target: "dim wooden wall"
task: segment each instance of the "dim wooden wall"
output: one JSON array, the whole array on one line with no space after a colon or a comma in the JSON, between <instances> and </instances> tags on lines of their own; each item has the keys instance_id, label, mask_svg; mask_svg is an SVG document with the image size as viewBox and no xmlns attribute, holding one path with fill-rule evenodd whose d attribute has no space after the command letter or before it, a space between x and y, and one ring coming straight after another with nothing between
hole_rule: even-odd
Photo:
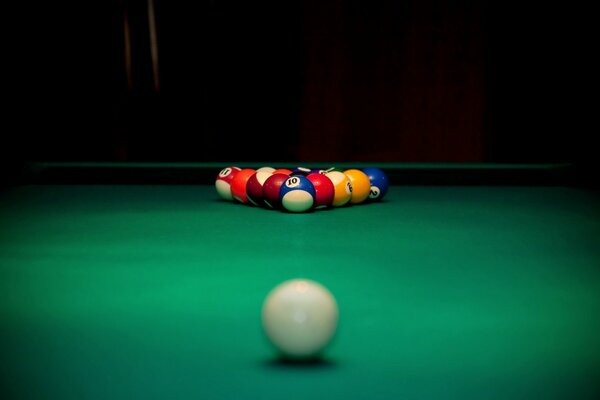
<instances>
[{"instance_id":1,"label":"dim wooden wall","mask_svg":"<svg viewBox=\"0 0 600 400\"><path fill-rule=\"evenodd\" d=\"M570 161L588 148L581 116L590 115L589 104L573 88L588 88L585 70L592 53L585 40L585 10L575 7L516 5L493 1L407 0L358 1L354 0L264 2L201 0L190 3L154 0L159 53L160 91L154 90L150 63L147 0L92 1L67 3L19 3L11 14L28 16L11 41L7 53L8 79L9 116L16 122L3 156L29 160L110 161L321 161L478 162ZM125 67L125 14L128 18L132 63L132 80L128 83Z\"/></svg>"}]
</instances>

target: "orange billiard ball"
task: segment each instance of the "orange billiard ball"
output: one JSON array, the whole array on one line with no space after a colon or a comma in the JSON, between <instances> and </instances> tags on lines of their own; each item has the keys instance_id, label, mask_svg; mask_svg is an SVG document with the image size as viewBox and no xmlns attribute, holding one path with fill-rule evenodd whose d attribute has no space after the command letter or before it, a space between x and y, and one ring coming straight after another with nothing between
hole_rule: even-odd
<instances>
[{"instance_id":1,"label":"orange billiard ball","mask_svg":"<svg viewBox=\"0 0 600 400\"><path fill-rule=\"evenodd\" d=\"M246 168L239 171L234 177L231 182L231 187L232 197L238 201L242 203L248 203L248 198L246 188L247 183L251 176L255 174L257 170L250 168Z\"/></svg>"}]
</instances>

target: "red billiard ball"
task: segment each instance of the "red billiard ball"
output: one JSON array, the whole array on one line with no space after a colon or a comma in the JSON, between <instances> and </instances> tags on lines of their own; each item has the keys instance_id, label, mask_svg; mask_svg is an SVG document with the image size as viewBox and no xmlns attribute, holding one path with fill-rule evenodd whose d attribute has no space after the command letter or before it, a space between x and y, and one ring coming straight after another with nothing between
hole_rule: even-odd
<instances>
[{"instance_id":1,"label":"red billiard ball","mask_svg":"<svg viewBox=\"0 0 600 400\"><path fill-rule=\"evenodd\" d=\"M251 176L248 181L246 187L246 191L249 202L255 205L260 206L264 205L262 198L263 197L262 193L263 185L267 178L272 175L272 171L267 169L259 169L256 173Z\"/></svg>"},{"instance_id":2,"label":"red billiard ball","mask_svg":"<svg viewBox=\"0 0 600 400\"><path fill-rule=\"evenodd\" d=\"M246 189L246 185L251 176L256 173L256 170L250 168L246 168L239 171L234 177L231 182L231 190L233 198L237 200L242 203L248 203L248 199Z\"/></svg>"},{"instance_id":3,"label":"red billiard ball","mask_svg":"<svg viewBox=\"0 0 600 400\"><path fill-rule=\"evenodd\" d=\"M335 193L335 188L330 178L320 173L312 173L307 176L307 178L313 185L316 193L315 197L315 201L314 208L319 209L328 207L332 205Z\"/></svg>"},{"instance_id":4,"label":"red billiard ball","mask_svg":"<svg viewBox=\"0 0 600 400\"><path fill-rule=\"evenodd\" d=\"M233 197L231 190L231 183L236 174L242 169L234 166L230 166L225 168L220 171L216 178L215 183L215 187L218 194L225 200L232 201Z\"/></svg>"},{"instance_id":5,"label":"red billiard ball","mask_svg":"<svg viewBox=\"0 0 600 400\"><path fill-rule=\"evenodd\" d=\"M279 196L281 187L283 184L289 177L287 174L281 173L274 173L266 179L263 184L262 193L262 197L264 202L268 207L276 209L280 209L281 207L280 197Z\"/></svg>"}]
</instances>

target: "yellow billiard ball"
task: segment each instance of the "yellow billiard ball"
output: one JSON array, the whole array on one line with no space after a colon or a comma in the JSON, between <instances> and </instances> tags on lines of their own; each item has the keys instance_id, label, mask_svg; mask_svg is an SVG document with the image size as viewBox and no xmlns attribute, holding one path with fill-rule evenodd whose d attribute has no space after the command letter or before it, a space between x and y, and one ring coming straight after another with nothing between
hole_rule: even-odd
<instances>
[{"instance_id":1,"label":"yellow billiard ball","mask_svg":"<svg viewBox=\"0 0 600 400\"><path fill-rule=\"evenodd\" d=\"M346 204L350 201L352 194L353 189L351 181L347 175L340 171L331 171L324 174L329 177L333 184L335 189L334 198L332 204L333 207L340 207Z\"/></svg>"},{"instance_id":2,"label":"yellow billiard ball","mask_svg":"<svg viewBox=\"0 0 600 400\"><path fill-rule=\"evenodd\" d=\"M369 197L371 186L369 177L365 173L360 170L356 169L348 169L343 172L349 179L351 183L352 187L352 192L350 202L352 204L358 204L363 202Z\"/></svg>"}]
</instances>

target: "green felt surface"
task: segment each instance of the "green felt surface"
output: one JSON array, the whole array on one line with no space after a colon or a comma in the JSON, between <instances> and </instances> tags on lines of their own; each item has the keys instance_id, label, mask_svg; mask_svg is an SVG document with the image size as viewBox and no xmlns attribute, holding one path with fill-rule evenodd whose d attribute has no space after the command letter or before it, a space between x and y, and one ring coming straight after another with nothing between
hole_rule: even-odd
<instances>
[{"instance_id":1,"label":"green felt surface","mask_svg":"<svg viewBox=\"0 0 600 400\"><path fill-rule=\"evenodd\" d=\"M296 215L219 201L213 186L31 185L0 192L0 366L2 398L59 399L241 399L351 399L466 399L599 398L600 392L600 204L597 193L569 187L391 187L385 202ZM279 282L296 276L318 280L334 292L340 307L340 330L321 364L293 365L278 362L262 333L259 310L268 291Z\"/></svg>"}]
</instances>

